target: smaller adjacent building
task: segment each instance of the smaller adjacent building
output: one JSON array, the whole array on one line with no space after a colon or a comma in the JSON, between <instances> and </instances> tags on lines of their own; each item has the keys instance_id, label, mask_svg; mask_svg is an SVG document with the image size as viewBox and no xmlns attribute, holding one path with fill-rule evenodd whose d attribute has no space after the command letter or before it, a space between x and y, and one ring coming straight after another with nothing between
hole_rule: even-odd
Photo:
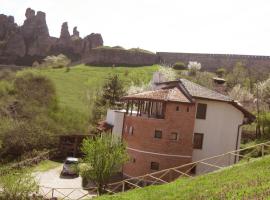
<instances>
[{"instance_id":1,"label":"smaller adjacent building","mask_svg":"<svg viewBox=\"0 0 270 200\"><path fill-rule=\"evenodd\" d=\"M167 82L155 83L153 90L123 97L122 99L126 104L126 110L108 110L106 123L112 126L112 134L119 136L127 143L128 152L131 158L130 162L124 165L122 170L124 175L128 177L135 177L156 171L181 165L234 150L239 148L241 135L241 126L254 121L255 117L245 109L238 103L229 97L201 86L185 79L180 80ZM219 160L219 165L227 166L236 162L238 158L231 156ZM198 174L204 173L213 170L207 166L199 165L191 171Z\"/></svg>"}]
</instances>

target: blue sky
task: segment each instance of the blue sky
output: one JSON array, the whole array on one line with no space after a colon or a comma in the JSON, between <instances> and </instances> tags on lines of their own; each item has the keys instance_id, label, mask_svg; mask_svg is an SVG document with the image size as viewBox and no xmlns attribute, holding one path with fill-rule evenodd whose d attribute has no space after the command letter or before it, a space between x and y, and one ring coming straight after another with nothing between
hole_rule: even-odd
<instances>
[{"instance_id":1,"label":"blue sky","mask_svg":"<svg viewBox=\"0 0 270 200\"><path fill-rule=\"evenodd\" d=\"M27 7L46 12L47 22L51 36L59 36L61 25L64 21L68 21L70 32L72 32L73 27L77 25L82 37L93 32L101 33L103 37L105 45L113 46L118 45L128 48L135 47L143 48L154 51L190 52L209 53L226 53L243 54L270 55L270 0L264 0L175 0L78 0L74 1L66 0L0 0L0 13L14 16L17 23L22 24L25 18L24 14Z\"/></svg>"}]
</instances>

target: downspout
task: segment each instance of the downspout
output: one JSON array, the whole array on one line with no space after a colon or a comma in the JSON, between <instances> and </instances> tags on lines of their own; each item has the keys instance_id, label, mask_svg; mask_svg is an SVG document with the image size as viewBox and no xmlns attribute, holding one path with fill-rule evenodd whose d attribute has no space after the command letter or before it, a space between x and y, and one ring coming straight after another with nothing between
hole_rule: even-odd
<instances>
[{"instance_id":1,"label":"downspout","mask_svg":"<svg viewBox=\"0 0 270 200\"><path fill-rule=\"evenodd\" d=\"M239 147L238 145L240 137L240 131L242 126L246 124L245 120L244 119L243 123L238 125L237 136L236 145L235 150L237 151ZM235 164L237 161L237 155L235 155L234 162Z\"/></svg>"}]
</instances>

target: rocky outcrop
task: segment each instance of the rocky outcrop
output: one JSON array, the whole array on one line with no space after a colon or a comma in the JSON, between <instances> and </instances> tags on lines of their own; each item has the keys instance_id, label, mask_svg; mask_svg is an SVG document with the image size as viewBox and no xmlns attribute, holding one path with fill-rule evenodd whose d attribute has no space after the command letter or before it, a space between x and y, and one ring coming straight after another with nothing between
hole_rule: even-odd
<instances>
[{"instance_id":1,"label":"rocky outcrop","mask_svg":"<svg viewBox=\"0 0 270 200\"><path fill-rule=\"evenodd\" d=\"M26 18L22 26L18 26L14 21L13 16L0 15L0 64L32 65L33 61L41 61L45 57L49 55L56 55L61 53L65 54L74 61L78 60L91 51L91 48L104 45L100 34L92 34L82 39L76 26L74 27L72 36L70 35L67 22L63 22L59 39L49 35L49 30L46 21L46 13L39 11L36 13L32 8L27 8L25 15Z\"/></svg>"}]
</instances>

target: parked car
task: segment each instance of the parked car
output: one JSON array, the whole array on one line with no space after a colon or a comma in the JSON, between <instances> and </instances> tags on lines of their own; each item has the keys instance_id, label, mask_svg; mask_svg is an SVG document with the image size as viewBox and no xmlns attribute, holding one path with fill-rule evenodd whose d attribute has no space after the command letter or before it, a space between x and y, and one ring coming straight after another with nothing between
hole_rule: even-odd
<instances>
[{"instance_id":1,"label":"parked car","mask_svg":"<svg viewBox=\"0 0 270 200\"><path fill-rule=\"evenodd\" d=\"M63 168L61 174L62 175L78 175L78 165L79 161L78 158L71 157L67 157L64 163Z\"/></svg>"}]
</instances>

